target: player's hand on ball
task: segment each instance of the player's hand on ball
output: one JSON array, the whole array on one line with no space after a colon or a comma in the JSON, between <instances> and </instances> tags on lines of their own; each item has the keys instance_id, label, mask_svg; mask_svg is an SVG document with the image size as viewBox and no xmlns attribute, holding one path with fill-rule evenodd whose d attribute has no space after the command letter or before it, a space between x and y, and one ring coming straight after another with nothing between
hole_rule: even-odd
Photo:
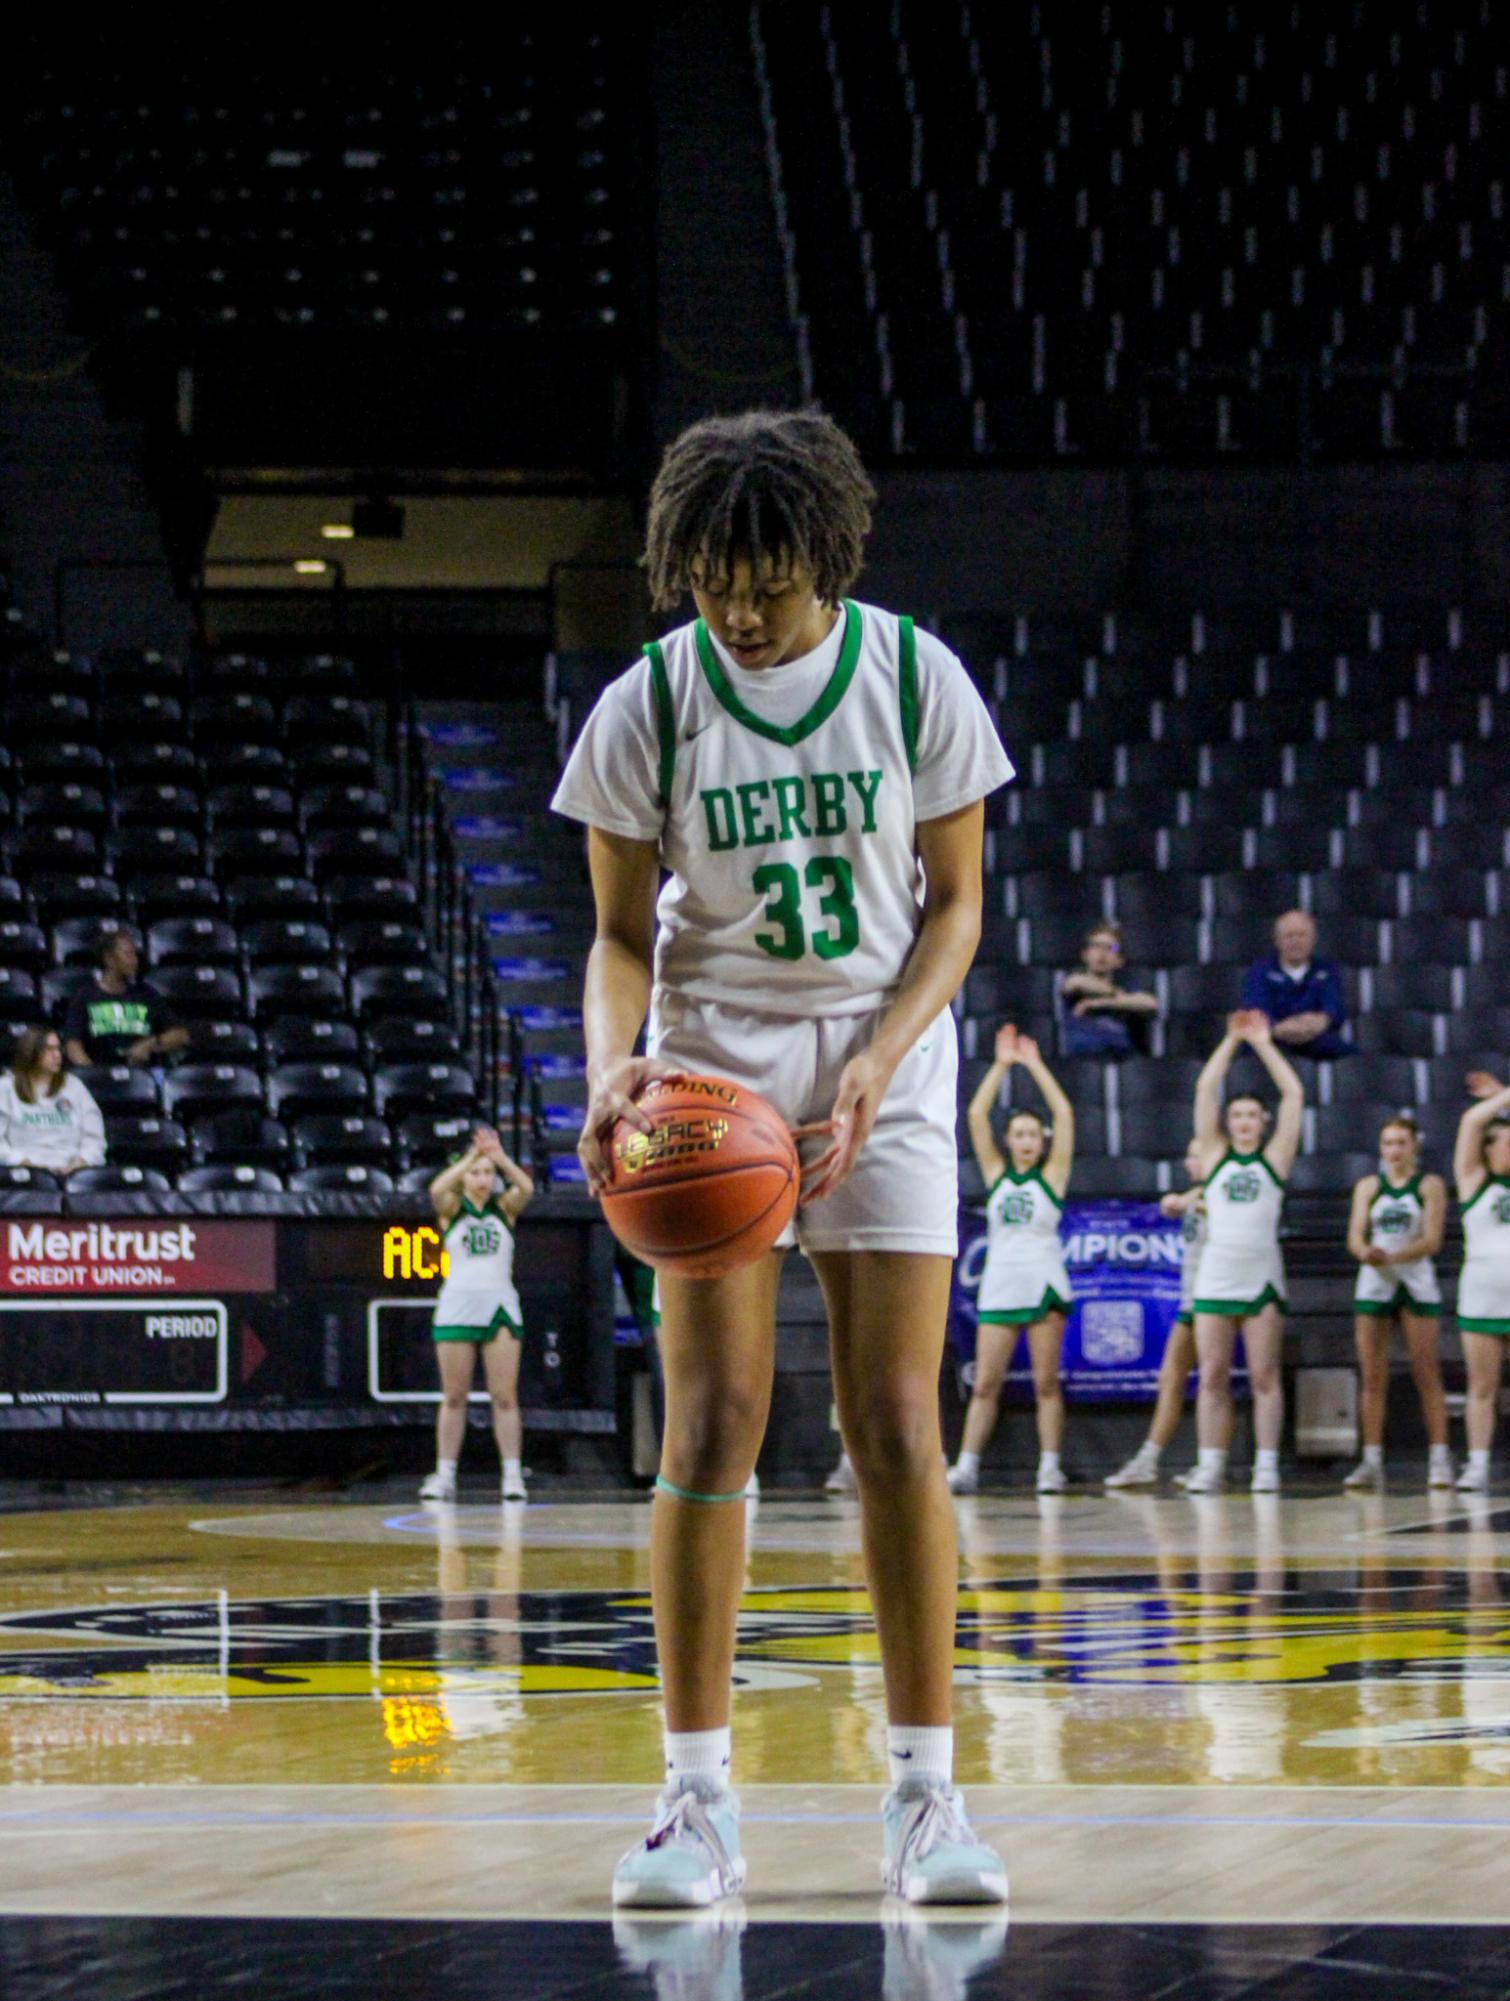
<instances>
[{"instance_id":1,"label":"player's hand on ball","mask_svg":"<svg viewBox=\"0 0 1510 2001\"><path fill-rule=\"evenodd\" d=\"M892 1074L866 1051L851 1059L841 1074L829 1125L831 1129L830 1145L818 1159L803 1169L804 1190L800 1200L803 1207L832 1193L849 1175L872 1128Z\"/></svg>"},{"instance_id":2,"label":"player's hand on ball","mask_svg":"<svg viewBox=\"0 0 1510 2001\"><path fill-rule=\"evenodd\" d=\"M687 1074L678 1066L647 1057L626 1057L615 1062L589 1077L589 1098L577 1150L592 1194L599 1195L609 1182L611 1174L607 1143L614 1124L621 1118L634 1129L649 1134L654 1128L634 1100L655 1080L675 1081Z\"/></svg>"}]
</instances>

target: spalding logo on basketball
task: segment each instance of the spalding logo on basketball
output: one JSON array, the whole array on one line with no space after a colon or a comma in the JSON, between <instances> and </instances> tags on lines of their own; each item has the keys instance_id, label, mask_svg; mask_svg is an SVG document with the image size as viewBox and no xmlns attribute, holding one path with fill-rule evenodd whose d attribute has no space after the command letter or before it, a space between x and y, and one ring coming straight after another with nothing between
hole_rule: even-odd
<instances>
[{"instance_id":1,"label":"spalding logo on basketball","mask_svg":"<svg viewBox=\"0 0 1510 2001\"><path fill-rule=\"evenodd\" d=\"M611 1180L601 1202L611 1230L633 1254L660 1271L687 1277L720 1277L754 1260L771 1248L795 1211L801 1174L795 1145L784 1122L758 1094L716 1076L688 1076L674 1082L652 1082L636 1101L653 1128L648 1134L617 1121L610 1137Z\"/></svg>"}]
</instances>

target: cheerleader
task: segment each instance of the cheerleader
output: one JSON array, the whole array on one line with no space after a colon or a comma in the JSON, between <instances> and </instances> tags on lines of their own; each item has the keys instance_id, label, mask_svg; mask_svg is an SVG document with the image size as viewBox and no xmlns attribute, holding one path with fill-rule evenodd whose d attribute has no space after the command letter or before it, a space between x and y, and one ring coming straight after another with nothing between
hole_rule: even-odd
<instances>
[{"instance_id":1,"label":"cheerleader","mask_svg":"<svg viewBox=\"0 0 1510 2001\"><path fill-rule=\"evenodd\" d=\"M1020 1332L1026 1327L1033 1372L1040 1451L1036 1482L1039 1493L1058 1493L1067 1485L1059 1458L1065 1417L1059 1365L1071 1293L1058 1231L1074 1153L1074 1119L1070 1102L1045 1064L1035 1042L1008 1024L997 1032L993 1062L969 1103L967 1123L974 1155L987 1185L987 1255L978 1295L975 1377L958 1460L948 1475L954 1493L974 1493L978 1484L980 1457L996 1423L1005 1373ZM990 1109L1013 1063L1027 1070L1050 1109L1053 1137L1036 1111L1014 1110L1006 1121L1004 1158L992 1133Z\"/></svg>"},{"instance_id":2,"label":"cheerleader","mask_svg":"<svg viewBox=\"0 0 1510 2001\"><path fill-rule=\"evenodd\" d=\"M1447 1413L1439 1360L1441 1294L1433 1259L1441 1249L1446 1207L1446 1187L1440 1176L1421 1173L1419 1132L1412 1118L1403 1112L1385 1123L1379 1135L1380 1170L1359 1180L1353 1190L1347 1243L1359 1267L1354 1299L1355 1337L1360 1369L1363 1457L1342 1484L1353 1491L1381 1491L1384 1484L1383 1448L1391 1323L1398 1317L1404 1335L1430 1446L1428 1487L1450 1488L1454 1473L1447 1442Z\"/></svg>"},{"instance_id":3,"label":"cheerleader","mask_svg":"<svg viewBox=\"0 0 1510 2001\"><path fill-rule=\"evenodd\" d=\"M513 1277L514 1226L535 1192L532 1178L505 1153L496 1133L485 1127L475 1130L469 1150L434 1178L428 1191L442 1234L449 1269L436 1300L432 1329L440 1369L442 1400L437 1419L437 1466L419 1489L422 1500L453 1503L457 1490L457 1468L467 1420L467 1406L479 1350L492 1406L494 1431L502 1463L502 1491L505 1502L527 1499L521 1465L522 1435L517 1386L523 1330L521 1308Z\"/></svg>"},{"instance_id":4,"label":"cheerleader","mask_svg":"<svg viewBox=\"0 0 1510 2001\"><path fill-rule=\"evenodd\" d=\"M1184 1410L1187 1384L1196 1364L1194 1328L1194 1290L1199 1257L1207 1237L1207 1210L1201 1176L1201 1153L1197 1140L1190 1140L1183 1166L1189 1185L1184 1192L1169 1191L1159 1201L1162 1214L1181 1223L1182 1245L1180 1304L1167 1339L1159 1373L1156 1404L1148 1434L1137 1453L1103 1482L1110 1489L1146 1488L1157 1484L1161 1454L1174 1436ZM1188 1484L1189 1474L1177 1476L1177 1484Z\"/></svg>"},{"instance_id":5,"label":"cheerleader","mask_svg":"<svg viewBox=\"0 0 1510 2001\"><path fill-rule=\"evenodd\" d=\"M1486 1492L1505 1342L1510 1335L1510 1090L1486 1073L1474 1072L1466 1079L1468 1091L1479 1100L1460 1119L1454 1155L1454 1177L1463 1220L1465 1258L1459 1282L1457 1316L1468 1373L1467 1420L1469 1462L1456 1484L1461 1492Z\"/></svg>"},{"instance_id":6,"label":"cheerleader","mask_svg":"<svg viewBox=\"0 0 1510 2001\"><path fill-rule=\"evenodd\" d=\"M1197 1405L1198 1465L1185 1484L1193 1494L1220 1492L1223 1485L1232 1407L1230 1373L1237 1332L1242 1331L1253 1399L1256 1451L1251 1486L1256 1493L1279 1491L1278 1453L1284 1414L1280 1361L1285 1303L1285 1277L1278 1236L1285 1181L1298 1149L1305 1100L1301 1080L1273 1042L1270 1019L1259 1010L1241 1010L1228 1017L1227 1032L1200 1074L1195 1092L1195 1130L1208 1213L1207 1240L1200 1257L1193 1303L1200 1380ZM1221 1087L1242 1043L1249 1043L1281 1094L1278 1115L1268 1139L1269 1113L1254 1093L1238 1092L1222 1110Z\"/></svg>"}]
</instances>

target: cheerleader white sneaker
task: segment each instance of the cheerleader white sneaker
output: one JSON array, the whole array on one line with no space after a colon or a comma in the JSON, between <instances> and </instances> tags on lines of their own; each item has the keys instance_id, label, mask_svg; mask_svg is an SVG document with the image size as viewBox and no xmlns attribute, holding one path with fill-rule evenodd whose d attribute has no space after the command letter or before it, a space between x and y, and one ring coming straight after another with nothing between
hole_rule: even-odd
<instances>
[{"instance_id":1,"label":"cheerleader white sneaker","mask_svg":"<svg viewBox=\"0 0 1510 2001\"><path fill-rule=\"evenodd\" d=\"M1362 1461L1343 1481L1343 1489L1358 1492L1383 1492L1385 1483L1382 1465L1374 1465Z\"/></svg>"},{"instance_id":2,"label":"cheerleader white sneaker","mask_svg":"<svg viewBox=\"0 0 1510 2001\"><path fill-rule=\"evenodd\" d=\"M650 1908L700 1908L738 1893L747 1873L739 1838L739 1801L734 1793L684 1783L680 1789L662 1791L650 1833L620 1859L613 1876L612 1894L615 1905Z\"/></svg>"},{"instance_id":3,"label":"cheerleader white sneaker","mask_svg":"<svg viewBox=\"0 0 1510 2001\"><path fill-rule=\"evenodd\" d=\"M1281 1481L1278 1469L1271 1466L1257 1466L1253 1471L1250 1481L1250 1492L1268 1494L1281 1492Z\"/></svg>"},{"instance_id":4,"label":"cheerleader white sneaker","mask_svg":"<svg viewBox=\"0 0 1510 2001\"><path fill-rule=\"evenodd\" d=\"M973 1469L956 1465L948 1470L946 1477L950 1492L956 1494L975 1494L978 1490L979 1482L978 1473Z\"/></svg>"},{"instance_id":5,"label":"cheerleader white sneaker","mask_svg":"<svg viewBox=\"0 0 1510 2001\"><path fill-rule=\"evenodd\" d=\"M966 1818L961 1794L951 1787L910 1778L888 1792L882 1802L885 1852L881 1867L884 1889L914 1904L1005 1903L1008 1896L1007 1872L999 1855L977 1839Z\"/></svg>"},{"instance_id":6,"label":"cheerleader white sneaker","mask_svg":"<svg viewBox=\"0 0 1510 2001\"><path fill-rule=\"evenodd\" d=\"M1058 1463L1045 1464L1040 1461L1035 1480L1036 1491L1041 1494L1055 1494L1064 1492L1068 1485L1067 1477Z\"/></svg>"},{"instance_id":7,"label":"cheerleader white sneaker","mask_svg":"<svg viewBox=\"0 0 1510 2001\"><path fill-rule=\"evenodd\" d=\"M1102 1484L1109 1489L1125 1489L1150 1488L1158 1483L1158 1461L1141 1451L1114 1472L1106 1476Z\"/></svg>"},{"instance_id":8,"label":"cheerleader white sneaker","mask_svg":"<svg viewBox=\"0 0 1510 2001\"><path fill-rule=\"evenodd\" d=\"M1439 1456L1434 1452L1429 1462L1427 1484L1428 1490L1443 1490L1452 1488L1455 1477L1455 1468L1450 1454L1444 1453Z\"/></svg>"},{"instance_id":9,"label":"cheerleader white sneaker","mask_svg":"<svg viewBox=\"0 0 1510 2001\"><path fill-rule=\"evenodd\" d=\"M528 1501L527 1489L522 1475L508 1473L503 1476L501 1484L501 1496L504 1502L512 1503Z\"/></svg>"},{"instance_id":10,"label":"cheerleader white sneaker","mask_svg":"<svg viewBox=\"0 0 1510 2001\"><path fill-rule=\"evenodd\" d=\"M857 1490L856 1477L846 1453L827 1476L824 1482L824 1492L834 1495L853 1495Z\"/></svg>"},{"instance_id":11,"label":"cheerleader white sneaker","mask_svg":"<svg viewBox=\"0 0 1510 2001\"><path fill-rule=\"evenodd\" d=\"M1470 1461L1456 1480L1457 1491L1464 1493L1484 1493L1489 1490L1490 1482L1488 1467L1476 1466Z\"/></svg>"},{"instance_id":12,"label":"cheerleader white sneaker","mask_svg":"<svg viewBox=\"0 0 1510 2001\"><path fill-rule=\"evenodd\" d=\"M1180 1483L1189 1495L1213 1495L1222 1493L1226 1486L1226 1470L1224 1466L1208 1465L1198 1465L1181 1479Z\"/></svg>"},{"instance_id":13,"label":"cheerleader white sneaker","mask_svg":"<svg viewBox=\"0 0 1510 2001\"><path fill-rule=\"evenodd\" d=\"M437 1469L422 1482L419 1492L422 1501L449 1503L457 1499L457 1483L454 1475Z\"/></svg>"}]
</instances>

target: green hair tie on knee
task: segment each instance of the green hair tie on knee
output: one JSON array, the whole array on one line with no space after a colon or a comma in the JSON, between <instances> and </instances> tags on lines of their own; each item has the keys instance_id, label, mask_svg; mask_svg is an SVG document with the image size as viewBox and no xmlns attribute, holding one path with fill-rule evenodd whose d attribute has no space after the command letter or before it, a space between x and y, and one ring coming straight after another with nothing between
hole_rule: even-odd
<instances>
[{"instance_id":1,"label":"green hair tie on knee","mask_svg":"<svg viewBox=\"0 0 1510 2001\"><path fill-rule=\"evenodd\" d=\"M741 1488L735 1492L719 1494L704 1494L677 1486L658 1475L655 1482L656 1489L682 1501L704 1504L717 1504L739 1501L745 1498L745 1489Z\"/></svg>"}]
</instances>

